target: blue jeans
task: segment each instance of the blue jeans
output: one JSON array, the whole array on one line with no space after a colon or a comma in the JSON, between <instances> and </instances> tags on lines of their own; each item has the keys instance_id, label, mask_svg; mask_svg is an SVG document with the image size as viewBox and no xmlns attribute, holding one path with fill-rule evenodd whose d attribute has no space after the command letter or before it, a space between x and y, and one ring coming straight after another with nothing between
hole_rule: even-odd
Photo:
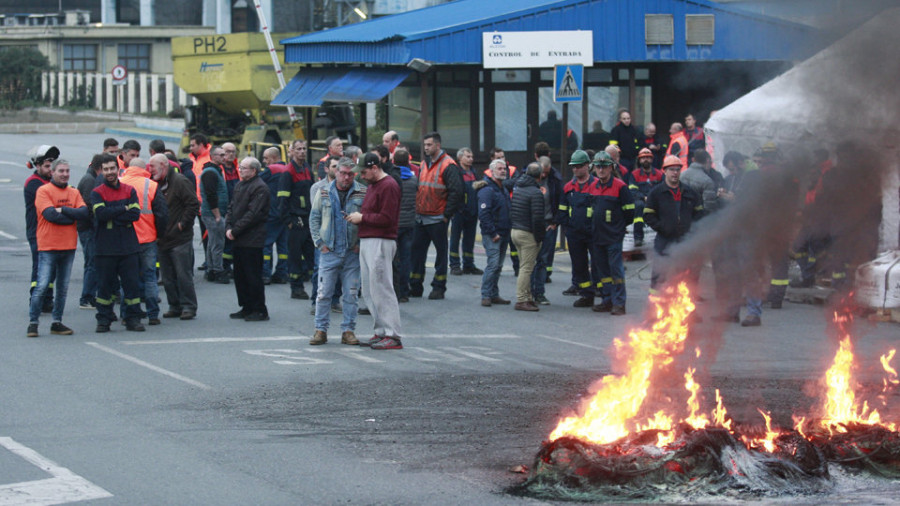
<instances>
[{"instance_id":1,"label":"blue jeans","mask_svg":"<svg viewBox=\"0 0 900 506\"><path fill-rule=\"evenodd\" d=\"M318 289L315 296L316 303L315 326L317 330L327 331L329 326L332 300L336 286L339 280L343 287L343 320L341 324L342 331L355 331L358 308L358 295L360 288L360 265L359 254L348 251L342 256L332 252L319 254Z\"/></svg>"},{"instance_id":2,"label":"blue jeans","mask_svg":"<svg viewBox=\"0 0 900 506\"><path fill-rule=\"evenodd\" d=\"M544 295L546 279L552 272L552 267L556 245L557 230L554 229L546 231L532 276L531 283L533 296Z\"/></svg>"},{"instance_id":3,"label":"blue jeans","mask_svg":"<svg viewBox=\"0 0 900 506\"><path fill-rule=\"evenodd\" d=\"M61 322L66 302L67 290L75 254L75 250L64 250L60 251L38 251L37 285L31 295L29 315L31 323L38 323L44 296L47 290L52 290L50 286L55 280L56 294L53 305L52 316L52 322Z\"/></svg>"},{"instance_id":4,"label":"blue jeans","mask_svg":"<svg viewBox=\"0 0 900 506\"><path fill-rule=\"evenodd\" d=\"M626 300L626 293L624 281L624 267L622 253L622 242L616 242L616 243L604 245L594 245L594 249L597 259L596 264L599 273L601 285L599 291L604 304L610 303L614 305L625 306Z\"/></svg>"},{"instance_id":5,"label":"blue jeans","mask_svg":"<svg viewBox=\"0 0 900 506\"><path fill-rule=\"evenodd\" d=\"M32 259L31 282L30 294L34 291L37 285L39 260L38 255L37 243L36 239L29 239L29 243ZM45 298L48 303L52 303L53 295L52 290L54 286L53 281L55 278L55 274L51 272L50 279L51 277L51 282L49 286L50 290L45 292Z\"/></svg>"},{"instance_id":6,"label":"blue jeans","mask_svg":"<svg viewBox=\"0 0 900 506\"><path fill-rule=\"evenodd\" d=\"M482 241L487 258L487 264L485 268L482 280L481 295L483 299L487 299L499 296L498 282L503 265L509 243L510 237L508 232L500 234L500 239L495 243L491 237L483 236Z\"/></svg>"},{"instance_id":7,"label":"blue jeans","mask_svg":"<svg viewBox=\"0 0 900 506\"><path fill-rule=\"evenodd\" d=\"M158 297L159 293L156 268L157 260L157 244L155 240L151 242L140 245L139 261L140 283L140 293L144 302L148 318L158 318L159 314L159 306Z\"/></svg>"},{"instance_id":8,"label":"blue jeans","mask_svg":"<svg viewBox=\"0 0 900 506\"><path fill-rule=\"evenodd\" d=\"M402 297L409 297L410 291L410 287L409 280L412 262L411 256L414 227L406 227L398 229L397 246L397 251L393 263L393 280L395 292L398 299Z\"/></svg>"},{"instance_id":9,"label":"blue jeans","mask_svg":"<svg viewBox=\"0 0 900 506\"><path fill-rule=\"evenodd\" d=\"M265 245L263 249L263 277L266 278L274 277L287 280L289 275L288 270L288 238L287 229L280 220L269 220L266 225L267 233ZM277 263L276 265L274 254L277 249ZM275 265L274 274L273 273L273 265Z\"/></svg>"},{"instance_id":10,"label":"blue jeans","mask_svg":"<svg viewBox=\"0 0 900 506\"><path fill-rule=\"evenodd\" d=\"M96 268L94 263L95 247L95 231L92 229L78 232L78 233L83 252L84 262L83 286L81 296L81 301L92 301L95 299L97 290L97 277Z\"/></svg>"},{"instance_id":11,"label":"blue jeans","mask_svg":"<svg viewBox=\"0 0 900 506\"><path fill-rule=\"evenodd\" d=\"M460 268L460 238L462 238L462 268L474 268L474 245L478 220L477 216L466 216L461 212L457 212L451 220L449 247L449 264L450 268Z\"/></svg>"},{"instance_id":12,"label":"blue jeans","mask_svg":"<svg viewBox=\"0 0 900 506\"><path fill-rule=\"evenodd\" d=\"M311 303L314 308L317 304L315 295L318 293L318 269L321 252L318 248L315 248L314 253L313 273L311 278L312 292ZM332 298L331 306L336 306L339 304L342 294L342 284L340 279L338 279Z\"/></svg>"}]
</instances>

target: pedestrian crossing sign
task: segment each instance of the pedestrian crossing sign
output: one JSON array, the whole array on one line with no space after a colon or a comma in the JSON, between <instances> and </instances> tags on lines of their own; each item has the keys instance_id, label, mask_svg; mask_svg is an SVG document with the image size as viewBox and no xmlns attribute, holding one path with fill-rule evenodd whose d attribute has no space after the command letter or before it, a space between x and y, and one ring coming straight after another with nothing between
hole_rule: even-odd
<instances>
[{"instance_id":1,"label":"pedestrian crossing sign","mask_svg":"<svg viewBox=\"0 0 900 506\"><path fill-rule=\"evenodd\" d=\"M554 66L554 102L581 102L583 96L582 92L583 86L583 65L579 64L565 64Z\"/></svg>"}]
</instances>

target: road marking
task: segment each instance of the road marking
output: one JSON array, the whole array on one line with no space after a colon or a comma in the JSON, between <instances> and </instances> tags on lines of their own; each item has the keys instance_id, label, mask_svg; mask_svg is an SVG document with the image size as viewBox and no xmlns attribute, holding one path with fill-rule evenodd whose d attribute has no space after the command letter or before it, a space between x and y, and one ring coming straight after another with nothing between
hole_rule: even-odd
<instances>
[{"instance_id":1,"label":"road marking","mask_svg":"<svg viewBox=\"0 0 900 506\"><path fill-rule=\"evenodd\" d=\"M208 344L242 342L287 341L294 341L307 340L308 336L279 336L257 337L227 337L195 338L160 340L120 341L120 344L129 345L151 345L174 344ZM412 335L403 337L404 340L411 339L521 339L521 336L514 334L488 334L484 335L472 334L426 334L424 335Z\"/></svg>"},{"instance_id":2,"label":"road marking","mask_svg":"<svg viewBox=\"0 0 900 506\"><path fill-rule=\"evenodd\" d=\"M459 362L467 360L461 357L456 356L432 349L417 347L412 347L406 346L405 349L414 350L421 353L429 355L433 355L436 357L424 357L413 354L404 354L405 357L424 362Z\"/></svg>"},{"instance_id":3,"label":"road marking","mask_svg":"<svg viewBox=\"0 0 900 506\"><path fill-rule=\"evenodd\" d=\"M539 337L569 344L586 348L602 351L606 351L606 348L600 347L568 340L549 336L545 335L542 335L537 337Z\"/></svg>"},{"instance_id":4,"label":"road marking","mask_svg":"<svg viewBox=\"0 0 900 506\"><path fill-rule=\"evenodd\" d=\"M120 341L121 344L130 345L149 345L172 344L192 344L199 343L203 344L212 343L252 342L263 341L289 341L304 340L309 338L301 336L272 336L270 337L226 337L204 338L175 339L167 340L143 341Z\"/></svg>"},{"instance_id":5,"label":"road marking","mask_svg":"<svg viewBox=\"0 0 900 506\"><path fill-rule=\"evenodd\" d=\"M503 360L494 358L470 351L458 348L441 347L441 349L451 352L457 353L474 359L489 362L499 362Z\"/></svg>"},{"instance_id":6,"label":"road marking","mask_svg":"<svg viewBox=\"0 0 900 506\"><path fill-rule=\"evenodd\" d=\"M94 347L100 350L114 355L151 370L172 378L189 384L205 390L212 390L211 386L205 384L170 371L141 360L135 357L119 352L115 350L99 344L95 342L86 342L87 345Z\"/></svg>"},{"instance_id":7,"label":"road marking","mask_svg":"<svg viewBox=\"0 0 900 506\"><path fill-rule=\"evenodd\" d=\"M111 493L72 472L8 437L0 437L0 445L20 457L51 475L53 478L19 483L0 485L0 506L8 506L28 504L41 505L60 504L112 497Z\"/></svg>"},{"instance_id":8,"label":"road marking","mask_svg":"<svg viewBox=\"0 0 900 506\"><path fill-rule=\"evenodd\" d=\"M477 339L521 339L521 336L514 334L425 334L423 335L411 335L403 336L403 339L415 339L419 338L430 339L464 339L468 338Z\"/></svg>"},{"instance_id":9,"label":"road marking","mask_svg":"<svg viewBox=\"0 0 900 506\"><path fill-rule=\"evenodd\" d=\"M338 354L364 362L369 363L383 363L383 361L369 356L367 351L360 350L359 348L343 348L338 350L320 350L323 351L331 351Z\"/></svg>"},{"instance_id":10,"label":"road marking","mask_svg":"<svg viewBox=\"0 0 900 506\"><path fill-rule=\"evenodd\" d=\"M18 238L17 237L13 235L0 230L0 237L4 237L4 238L12 240L16 240Z\"/></svg>"},{"instance_id":11,"label":"road marking","mask_svg":"<svg viewBox=\"0 0 900 506\"><path fill-rule=\"evenodd\" d=\"M242 350L246 353L250 355L275 358L278 358L282 360L274 360L273 362L280 365L315 365L332 364L333 362L327 360L305 356L301 356L302 351L297 349L265 349L261 350Z\"/></svg>"}]
</instances>

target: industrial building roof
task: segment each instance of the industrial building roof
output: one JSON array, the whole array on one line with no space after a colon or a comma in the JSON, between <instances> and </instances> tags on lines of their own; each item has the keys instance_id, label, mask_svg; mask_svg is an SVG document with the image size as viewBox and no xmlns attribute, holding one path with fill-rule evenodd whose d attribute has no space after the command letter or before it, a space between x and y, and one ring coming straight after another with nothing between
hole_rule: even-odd
<instances>
[{"instance_id":1,"label":"industrial building roof","mask_svg":"<svg viewBox=\"0 0 900 506\"><path fill-rule=\"evenodd\" d=\"M789 60L805 58L821 48L822 42L817 30L807 26L748 12L706 0L515 0L459 0L448 3L282 40L287 62L314 63L405 65L415 57L439 64L482 64L482 32L581 30L593 30L594 60L598 62L661 61ZM713 44L689 45L686 39L686 15L710 14L715 17ZM647 44L645 18L648 14L667 14L673 16L673 44Z\"/></svg>"}]
</instances>

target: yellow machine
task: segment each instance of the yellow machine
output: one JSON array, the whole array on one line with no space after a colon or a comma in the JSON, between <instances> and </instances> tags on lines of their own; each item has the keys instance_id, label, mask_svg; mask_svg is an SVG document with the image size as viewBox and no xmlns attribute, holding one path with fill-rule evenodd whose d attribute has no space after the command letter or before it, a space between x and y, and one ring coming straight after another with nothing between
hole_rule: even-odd
<instances>
[{"instance_id":1,"label":"yellow machine","mask_svg":"<svg viewBox=\"0 0 900 506\"><path fill-rule=\"evenodd\" d=\"M206 135L213 144L231 142L238 146L242 155L257 154L257 144L278 145L305 138L299 119L292 122L285 108L266 109L281 89L263 33L235 33L235 34L172 38L172 51L175 83L187 93L195 97L201 104L185 109L185 131L181 144L182 151L186 149L191 135L198 132ZM284 65L282 50L277 50L285 77L297 74L299 64ZM272 38L276 41L297 34L273 34Z\"/></svg>"}]
</instances>

